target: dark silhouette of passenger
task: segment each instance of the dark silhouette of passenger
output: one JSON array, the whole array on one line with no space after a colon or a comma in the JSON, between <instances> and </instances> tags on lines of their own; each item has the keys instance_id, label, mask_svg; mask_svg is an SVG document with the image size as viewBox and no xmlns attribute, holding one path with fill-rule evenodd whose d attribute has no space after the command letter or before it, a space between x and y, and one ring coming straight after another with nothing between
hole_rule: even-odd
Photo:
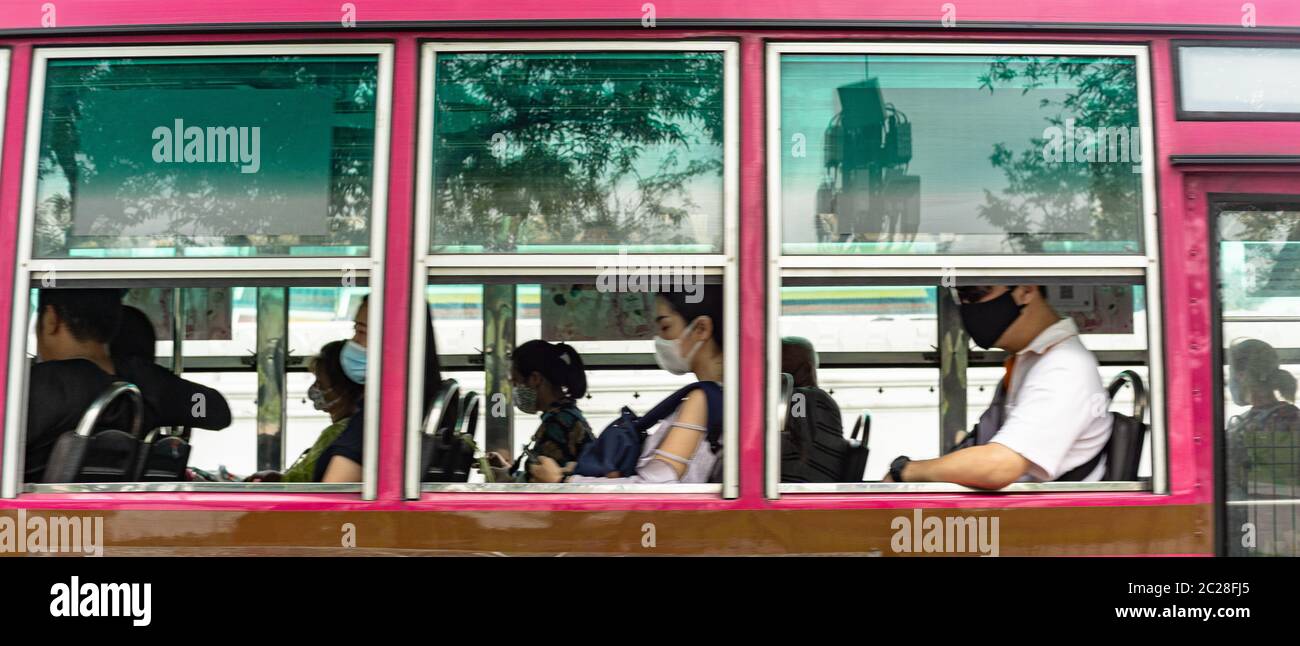
<instances>
[{"instance_id":1,"label":"dark silhouette of passenger","mask_svg":"<svg viewBox=\"0 0 1300 646\"><path fill-rule=\"evenodd\" d=\"M184 426L215 430L224 428L232 422L227 402L218 391L183 379L138 355L114 358L109 345L118 333L122 318L121 289L41 289L39 293L36 325L37 362L29 371L25 479L30 482L40 482L54 444L62 433L73 430L90 404L114 381L127 381L139 387L144 402L143 427L146 431L163 426ZM120 400L100 417L100 427L127 428L132 407Z\"/></svg>"}]
</instances>

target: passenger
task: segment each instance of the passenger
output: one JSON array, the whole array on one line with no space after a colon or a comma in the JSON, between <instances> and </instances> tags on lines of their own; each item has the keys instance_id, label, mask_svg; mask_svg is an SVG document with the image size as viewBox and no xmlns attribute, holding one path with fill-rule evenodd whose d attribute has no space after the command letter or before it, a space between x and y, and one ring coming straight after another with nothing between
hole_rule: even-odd
<instances>
[{"instance_id":1,"label":"passenger","mask_svg":"<svg viewBox=\"0 0 1300 646\"><path fill-rule=\"evenodd\" d=\"M608 478L572 475L573 465L561 466L549 456L540 456L529 472L535 482L635 483L707 483L713 474L714 465L722 458L720 445L716 451L705 439L709 424L706 392L697 389L689 394L671 415L662 422L643 444L635 476ZM723 303L720 285L706 285L701 292L693 295L681 292L665 293L657 295L655 320L659 333L655 340L656 360L660 367L676 375L692 372L698 380L721 383L723 376Z\"/></svg>"},{"instance_id":2,"label":"passenger","mask_svg":"<svg viewBox=\"0 0 1300 646\"><path fill-rule=\"evenodd\" d=\"M38 295L36 328L37 362L30 371L26 434L26 480L30 482L41 482L52 448L62 433L73 430L90 404L114 381L123 380L139 386L144 404L143 427L146 431L163 426L185 426L213 430L223 429L232 422L227 402L217 390L179 378L168 370L136 355L114 360L109 344L118 332L122 316L121 291L113 289L41 289ZM128 428L131 406L122 404L111 407L100 419L100 427Z\"/></svg>"},{"instance_id":3,"label":"passenger","mask_svg":"<svg viewBox=\"0 0 1300 646\"><path fill-rule=\"evenodd\" d=\"M1246 499L1256 487L1264 487L1273 496L1278 485L1289 486L1300 480L1300 410L1294 404L1297 388L1296 377L1281 367L1278 354L1271 345L1256 339L1244 339L1233 343L1228 352L1229 360L1228 387L1233 401L1239 406L1249 406L1248 410L1228 420L1226 431L1229 500Z\"/></svg>"},{"instance_id":4,"label":"passenger","mask_svg":"<svg viewBox=\"0 0 1300 646\"><path fill-rule=\"evenodd\" d=\"M792 375L794 390L804 394L811 404L818 402L828 407L828 414L824 418L837 429L843 428L839 407L830 395L819 387L817 372L819 365L819 359L816 350L810 341L804 338L792 336L782 338L782 372Z\"/></svg>"},{"instance_id":5,"label":"passenger","mask_svg":"<svg viewBox=\"0 0 1300 646\"><path fill-rule=\"evenodd\" d=\"M309 361L308 367L315 379L308 391L308 396L316 410L324 412L330 416L331 424L324 429L310 448L303 452L296 462L283 472L269 471L259 472L245 480L256 482L312 482L320 456L342 433L360 406L364 393L364 387L344 376L340 360L340 354L346 342L341 340L328 343L322 347L318 355Z\"/></svg>"},{"instance_id":6,"label":"passenger","mask_svg":"<svg viewBox=\"0 0 1300 646\"><path fill-rule=\"evenodd\" d=\"M959 303L963 325L976 344L984 348L998 347L1007 351L1006 372L990 406L971 435L957 450L936 459L912 461L903 455L893 461L886 482L949 482L985 489L999 489L1017 481L1097 481L1105 471L1103 451L1111 433L1112 419L1108 412L1109 398L1100 381L1097 359L1083 346L1073 319L1061 317L1047 302L1043 288L1031 285L958 287L954 295Z\"/></svg>"},{"instance_id":7,"label":"passenger","mask_svg":"<svg viewBox=\"0 0 1300 646\"><path fill-rule=\"evenodd\" d=\"M564 343L553 344L540 340L531 340L516 348L512 356L512 383L515 406L525 414L540 414L541 423L532 437L532 443L526 454L547 457L571 470L587 444L594 439L594 434L575 401L587 393L587 382L582 359L576 350ZM527 469L512 468L507 457L495 452L489 452L489 463L493 469L495 482L528 481Z\"/></svg>"},{"instance_id":8,"label":"passenger","mask_svg":"<svg viewBox=\"0 0 1300 646\"><path fill-rule=\"evenodd\" d=\"M793 377L793 384L795 388L818 388L817 371L819 364L818 356L811 342L805 338L792 336L782 338L781 372L789 374Z\"/></svg>"},{"instance_id":9,"label":"passenger","mask_svg":"<svg viewBox=\"0 0 1300 646\"><path fill-rule=\"evenodd\" d=\"M138 357L148 363L156 363L156 334L152 322L144 312L133 306L123 305L121 323L119 329L110 344L110 354L115 364L129 357Z\"/></svg>"},{"instance_id":10,"label":"passenger","mask_svg":"<svg viewBox=\"0 0 1300 646\"><path fill-rule=\"evenodd\" d=\"M359 482L362 478L364 431L364 399L361 399L342 433L316 459L312 480L322 482ZM363 298L354 318L354 334L340 350L339 363L344 376L355 384L361 385L365 383L367 367L367 340L368 295ZM427 411L442 381L432 323L431 314L426 316L423 409Z\"/></svg>"}]
</instances>

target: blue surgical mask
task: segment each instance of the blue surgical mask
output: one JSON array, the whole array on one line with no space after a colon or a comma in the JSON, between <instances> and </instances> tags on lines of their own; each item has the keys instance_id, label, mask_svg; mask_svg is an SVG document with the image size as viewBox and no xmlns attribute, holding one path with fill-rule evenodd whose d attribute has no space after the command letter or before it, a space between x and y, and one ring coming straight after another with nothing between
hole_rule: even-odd
<instances>
[{"instance_id":1,"label":"blue surgical mask","mask_svg":"<svg viewBox=\"0 0 1300 646\"><path fill-rule=\"evenodd\" d=\"M346 376L356 384L365 384L367 357L366 348L353 340L348 340L340 352L340 366Z\"/></svg>"}]
</instances>

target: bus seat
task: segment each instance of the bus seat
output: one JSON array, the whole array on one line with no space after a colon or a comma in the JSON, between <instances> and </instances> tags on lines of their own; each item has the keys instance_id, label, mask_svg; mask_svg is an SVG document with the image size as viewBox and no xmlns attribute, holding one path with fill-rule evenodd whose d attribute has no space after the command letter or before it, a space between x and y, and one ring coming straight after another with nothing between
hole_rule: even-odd
<instances>
[{"instance_id":1,"label":"bus seat","mask_svg":"<svg viewBox=\"0 0 1300 646\"><path fill-rule=\"evenodd\" d=\"M473 456L472 449L467 452L457 432L462 410L461 397L458 383L453 379L446 379L441 385L423 425L421 448L421 466L422 482L467 482Z\"/></svg>"},{"instance_id":2,"label":"bus seat","mask_svg":"<svg viewBox=\"0 0 1300 646\"><path fill-rule=\"evenodd\" d=\"M1148 425L1143 421L1148 407L1148 395L1141 377L1132 370L1125 370L1118 374L1107 387L1108 396L1112 399L1127 384L1133 388L1134 404L1132 415L1126 415L1116 412L1111 412L1114 421L1110 438L1106 446L1107 462L1103 479L1107 481L1137 481L1145 437L1148 431Z\"/></svg>"},{"instance_id":3,"label":"bus seat","mask_svg":"<svg viewBox=\"0 0 1300 646\"><path fill-rule=\"evenodd\" d=\"M845 458L845 468L842 480L846 482L858 482L863 481L870 450L869 441L871 426L871 410L864 409L857 418L849 438L847 454Z\"/></svg>"},{"instance_id":4,"label":"bus seat","mask_svg":"<svg viewBox=\"0 0 1300 646\"><path fill-rule=\"evenodd\" d=\"M189 433L188 427L183 435L163 435L160 429L155 429L148 434L142 445L135 471L134 480L144 482L172 482L185 480L191 448L185 438Z\"/></svg>"},{"instance_id":5,"label":"bus seat","mask_svg":"<svg viewBox=\"0 0 1300 646\"><path fill-rule=\"evenodd\" d=\"M48 483L95 482L128 482L135 474L137 456L140 450L143 403L140 391L134 384L119 381L112 384L92 402L83 415L75 430L64 433L54 445L41 482ZM114 429L94 430L101 416L118 398L124 396L131 402L133 414L129 431Z\"/></svg>"}]
</instances>

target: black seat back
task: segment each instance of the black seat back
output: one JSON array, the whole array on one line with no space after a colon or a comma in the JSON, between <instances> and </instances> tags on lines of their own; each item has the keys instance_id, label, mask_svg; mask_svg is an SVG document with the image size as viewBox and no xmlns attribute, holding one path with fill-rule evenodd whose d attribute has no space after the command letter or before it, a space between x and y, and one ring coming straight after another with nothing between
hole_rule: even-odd
<instances>
[{"instance_id":1,"label":"black seat back","mask_svg":"<svg viewBox=\"0 0 1300 646\"><path fill-rule=\"evenodd\" d=\"M1144 422L1148 401L1147 392L1140 376L1131 370L1125 370L1117 375L1106 388L1111 399L1126 385L1132 386L1134 399L1134 409L1131 416L1111 411L1113 422L1111 436L1106 446L1107 462L1103 478L1108 481L1133 481L1137 479L1145 437L1148 431L1148 425Z\"/></svg>"},{"instance_id":2,"label":"black seat back","mask_svg":"<svg viewBox=\"0 0 1300 646\"><path fill-rule=\"evenodd\" d=\"M162 435L160 429L156 429L148 434L139 452L133 481L150 482L173 482L186 480L186 474L191 448L184 436L170 435Z\"/></svg>"},{"instance_id":3,"label":"black seat back","mask_svg":"<svg viewBox=\"0 0 1300 646\"><path fill-rule=\"evenodd\" d=\"M473 449L467 450L457 429L461 425L462 399L458 383L450 378L442 383L426 416L421 438L421 482L467 482L473 458ZM477 418L477 405L474 409L475 427Z\"/></svg>"},{"instance_id":4,"label":"black seat back","mask_svg":"<svg viewBox=\"0 0 1300 646\"><path fill-rule=\"evenodd\" d=\"M41 481L48 483L122 482L135 478L138 454L140 450L143 403L140 391L134 384L120 381L113 383L90 404L76 428L61 435L53 448ZM94 430L100 418L116 400L126 397L132 403L132 416L128 431L116 429Z\"/></svg>"},{"instance_id":5,"label":"black seat back","mask_svg":"<svg viewBox=\"0 0 1300 646\"><path fill-rule=\"evenodd\" d=\"M839 408L829 394L819 388L811 387L794 388L791 375L783 374L782 392L785 397L781 442L781 482L809 483L860 482L866 465L864 460L855 476L852 472L859 461L855 451L859 444L845 438Z\"/></svg>"}]
</instances>

